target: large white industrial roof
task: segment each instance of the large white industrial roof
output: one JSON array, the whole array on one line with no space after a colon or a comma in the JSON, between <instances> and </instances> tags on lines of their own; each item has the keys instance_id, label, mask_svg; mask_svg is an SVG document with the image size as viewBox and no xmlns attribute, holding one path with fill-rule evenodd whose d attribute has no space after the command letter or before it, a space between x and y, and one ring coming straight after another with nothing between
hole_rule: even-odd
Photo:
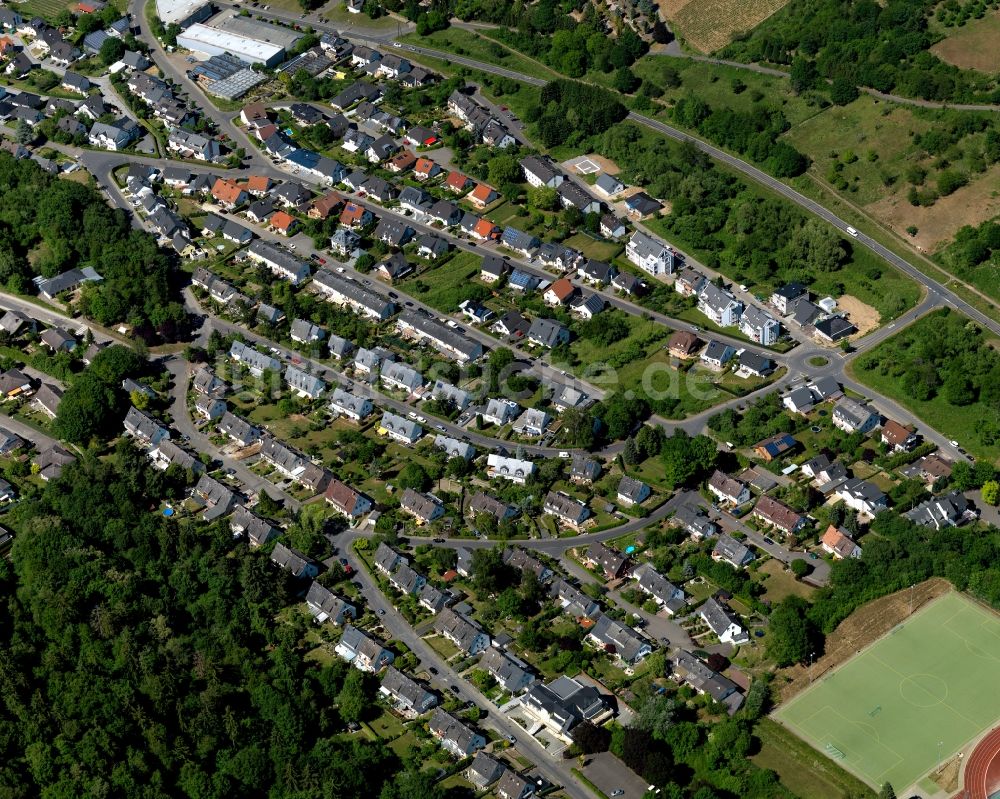
<instances>
[{"instance_id":1,"label":"large white industrial roof","mask_svg":"<svg viewBox=\"0 0 1000 799\"><path fill-rule=\"evenodd\" d=\"M274 57L283 52L283 48L279 45L250 38L211 27L197 22L184 31L178 38L178 43L191 50L213 54L216 49L221 49L249 63L267 63Z\"/></svg>"}]
</instances>

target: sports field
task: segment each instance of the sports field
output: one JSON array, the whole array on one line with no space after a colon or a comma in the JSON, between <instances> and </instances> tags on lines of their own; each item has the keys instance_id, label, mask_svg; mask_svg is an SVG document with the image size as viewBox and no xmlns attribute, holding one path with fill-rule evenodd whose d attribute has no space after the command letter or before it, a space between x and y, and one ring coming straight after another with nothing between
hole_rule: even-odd
<instances>
[{"instance_id":1,"label":"sports field","mask_svg":"<svg viewBox=\"0 0 1000 799\"><path fill-rule=\"evenodd\" d=\"M775 718L827 756L875 788L890 781L899 793L989 728L1000 718L1000 693L994 686L1000 663L1000 618L957 593L949 593L928 605L884 637L778 709Z\"/></svg>"}]
</instances>

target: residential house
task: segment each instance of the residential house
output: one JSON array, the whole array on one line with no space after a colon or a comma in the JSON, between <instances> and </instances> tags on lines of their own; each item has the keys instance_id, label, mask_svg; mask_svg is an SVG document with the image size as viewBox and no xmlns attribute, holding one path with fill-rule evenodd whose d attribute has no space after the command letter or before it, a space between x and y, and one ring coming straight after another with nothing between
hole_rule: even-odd
<instances>
[{"instance_id":1,"label":"residential house","mask_svg":"<svg viewBox=\"0 0 1000 799\"><path fill-rule=\"evenodd\" d=\"M640 231L635 231L626 244L625 254L628 260L652 276L667 275L672 274L674 267L674 252L664 244Z\"/></svg>"},{"instance_id":2,"label":"residential house","mask_svg":"<svg viewBox=\"0 0 1000 799\"><path fill-rule=\"evenodd\" d=\"M641 219L648 216L658 214L663 210L663 205L644 192L639 192L629 197L625 202L625 206L627 215L634 219Z\"/></svg>"},{"instance_id":3,"label":"residential house","mask_svg":"<svg viewBox=\"0 0 1000 799\"><path fill-rule=\"evenodd\" d=\"M374 406L369 398L354 395L343 390L338 387L332 392L329 408L339 415L345 416L357 422L361 421L371 414Z\"/></svg>"},{"instance_id":4,"label":"residential house","mask_svg":"<svg viewBox=\"0 0 1000 799\"><path fill-rule=\"evenodd\" d=\"M536 236L523 232L515 228L509 226L504 229L499 241L502 245L528 259L532 258L534 253L540 246L541 242Z\"/></svg>"},{"instance_id":5,"label":"residential house","mask_svg":"<svg viewBox=\"0 0 1000 799\"><path fill-rule=\"evenodd\" d=\"M328 346L331 356L338 361L345 361L346 359L354 349L354 343L342 337L335 335L331 335L328 342Z\"/></svg>"},{"instance_id":6,"label":"residential house","mask_svg":"<svg viewBox=\"0 0 1000 799\"><path fill-rule=\"evenodd\" d=\"M438 614L434 623L434 630L457 646L467 656L472 656L484 651L490 644L490 638L477 623L451 609L445 609Z\"/></svg>"},{"instance_id":7,"label":"residential house","mask_svg":"<svg viewBox=\"0 0 1000 799\"><path fill-rule=\"evenodd\" d=\"M414 177L418 180L424 181L437 176L442 172L441 167L432 160L424 157L418 158L414 165L413 170Z\"/></svg>"},{"instance_id":8,"label":"residential house","mask_svg":"<svg viewBox=\"0 0 1000 799\"><path fill-rule=\"evenodd\" d=\"M20 396L25 396L31 393L32 389L32 379L19 370L12 368L1 374L0 375L0 398L5 399L11 399Z\"/></svg>"},{"instance_id":9,"label":"residential house","mask_svg":"<svg viewBox=\"0 0 1000 799\"><path fill-rule=\"evenodd\" d=\"M437 449L444 451L448 458L461 458L467 462L473 460L476 455L476 451L473 445L463 441L438 434L435 438L434 444Z\"/></svg>"},{"instance_id":10,"label":"residential house","mask_svg":"<svg viewBox=\"0 0 1000 799\"><path fill-rule=\"evenodd\" d=\"M798 443L790 433L778 433L763 440L754 445L754 452L766 462L770 462L775 459L793 450L798 446Z\"/></svg>"},{"instance_id":11,"label":"residential house","mask_svg":"<svg viewBox=\"0 0 1000 799\"><path fill-rule=\"evenodd\" d=\"M752 513L753 517L760 520L787 535L796 532L806 525L806 518L780 502L764 494L759 499Z\"/></svg>"},{"instance_id":12,"label":"residential house","mask_svg":"<svg viewBox=\"0 0 1000 799\"><path fill-rule=\"evenodd\" d=\"M767 312L753 305L745 307L739 319L739 328L741 332L753 341L768 346L772 345L778 341L780 333L780 324Z\"/></svg>"},{"instance_id":13,"label":"residential house","mask_svg":"<svg viewBox=\"0 0 1000 799\"><path fill-rule=\"evenodd\" d=\"M383 384L391 388L403 391L409 394L422 387L424 379L421 374L404 363L398 362L384 362L381 368L380 379Z\"/></svg>"},{"instance_id":14,"label":"residential house","mask_svg":"<svg viewBox=\"0 0 1000 799\"><path fill-rule=\"evenodd\" d=\"M458 758L467 758L486 746L485 738L438 707L432 717L429 724L429 731L449 753Z\"/></svg>"},{"instance_id":15,"label":"residential house","mask_svg":"<svg viewBox=\"0 0 1000 799\"><path fill-rule=\"evenodd\" d=\"M743 567L754 560L754 556L747 546L728 535L722 534L718 538L711 554L712 559L718 562L726 562L731 566L738 569Z\"/></svg>"},{"instance_id":16,"label":"residential house","mask_svg":"<svg viewBox=\"0 0 1000 799\"><path fill-rule=\"evenodd\" d=\"M632 628L622 624L603 613L597 620L587 636L587 640L604 651L614 656L627 667L633 667L652 652L652 646L650 642L636 633Z\"/></svg>"},{"instance_id":17,"label":"residential house","mask_svg":"<svg viewBox=\"0 0 1000 799\"><path fill-rule=\"evenodd\" d=\"M874 484L856 477L847 479L836 487L835 495L850 508L869 517L873 517L879 512L888 508L888 500L884 493Z\"/></svg>"},{"instance_id":18,"label":"residential house","mask_svg":"<svg viewBox=\"0 0 1000 799\"><path fill-rule=\"evenodd\" d=\"M507 566L521 573L530 571L534 573L540 583L546 583L553 575L553 571L540 561L530 555L524 550L518 547L507 547L502 554L502 559Z\"/></svg>"},{"instance_id":19,"label":"residential house","mask_svg":"<svg viewBox=\"0 0 1000 799\"><path fill-rule=\"evenodd\" d=\"M466 779L481 791L500 778L507 768L485 752L478 751L465 772Z\"/></svg>"},{"instance_id":20,"label":"residential house","mask_svg":"<svg viewBox=\"0 0 1000 799\"><path fill-rule=\"evenodd\" d=\"M486 514L494 518L498 522L513 518L519 515L518 509L480 491L473 495L467 506L468 512L473 518L480 514Z\"/></svg>"},{"instance_id":21,"label":"residential house","mask_svg":"<svg viewBox=\"0 0 1000 799\"><path fill-rule=\"evenodd\" d=\"M425 234L418 239L418 248L417 253L420 257L432 260L435 260L447 254L450 249L450 245L447 240L434 234Z\"/></svg>"},{"instance_id":22,"label":"residential house","mask_svg":"<svg viewBox=\"0 0 1000 799\"><path fill-rule=\"evenodd\" d=\"M698 310L705 315L715 324L724 327L738 325L743 308L743 304L727 291L718 287L713 283L706 282L698 294Z\"/></svg>"},{"instance_id":23,"label":"residential house","mask_svg":"<svg viewBox=\"0 0 1000 799\"><path fill-rule=\"evenodd\" d=\"M595 619L600 613L600 606L596 601L562 578L556 578L552 583L549 590L550 596L557 602L564 613L576 619Z\"/></svg>"},{"instance_id":24,"label":"residential house","mask_svg":"<svg viewBox=\"0 0 1000 799\"><path fill-rule=\"evenodd\" d=\"M712 339L708 343L706 347L700 356L700 361L708 367L717 371L721 371L730 360L734 357L736 352L734 348L727 343Z\"/></svg>"},{"instance_id":25,"label":"residential house","mask_svg":"<svg viewBox=\"0 0 1000 799\"><path fill-rule=\"evenodd\" d=\"M619 504L627 507L631 507L642 503L650 496L651 492L650 487L643 482L634 478L624 475L620 481L617 490L617 499Z\"/></svg>"},{"instance_id":26,"label":"residential house","mask_svg":"<svg viewBox=\"0 0 1000 799\"><path fill-rule=\"evenodd\" d=\"M681 330L673 332L668 340L667 344L670 355L676 358L685 359L693 357L700 348L701 343L697 335L692 332Z\"/></svg>"},{"instance_id":27,"label":"residential house","mask_svg":"<svg viewBox=\"0 0 1000 799\"><path fill-rule=\"evenodd\" d=\"M831 316L815 322L813 327L818 338L828 342L836 342L857 332L857 327L841 316Z\"/></svg>"},{"instance_id":28,"label":"residential house","mask_svg":"<svg viewBox=\"0 0 1000 799\"><path fill-rule=\"evenodd\" d=\"M917 435L912 431L894 420L889 419L882 425L881 436L881 440L885 444L894 452L904 452L909 451L917 445L918 441Z\"/></svg>"},{"instance_id":29,"label":"residential house","mask_svg":"<svg viewBox=\"0 0 1000 799\"><path fill-rule=\"evenodd\" d=\"M674 290L683 296L694 296L698 295L708 283L707 278L702 274L692 269L686 268L676 274L674 282Z\"/></svg>"},{"instance_id":30,"label":"residential house","mask_svg":"<svg viewBox=\"0 0 1000 799\"><path fill-rule=\"evenodd\" d=\"M223 399L206 395L200 395L196 398L195 405L195 411L198 416L213 421L222 417L227 412L227 404Z\"/></svg>"},{"instance_id":31,"label":"residential house","mask_svg":"<svg viewBox=\"0 0 1000 799\"><path fill-rule=\"evenodd\" d=\"M296 394L300 398L317 399L326 391L326 383L319 377L295 366L289 365L286 369L284 375L285 382Z\"/></svg>"},{"instance_id":32,"label":"residential house","mask_svg":"<svg viewBox=\"0 0 1000 799\"><path fill-rule=\"evenodd\" d=\"M563 492L550 491L546 496L543 505L543 514L555 516L561 522L572 527L578 527L589 517L590 512L584 503Z\"/></svg>"},{"instance_id":33,"label":"residential house","mask_svg":"<svg viewBox=\"0 0 1000 799\"><path fill-rule=\"evenodd\" d=\"M621 578L626 574L630 566L629 557L599 542L590 545L583 559L584 564L589 568L596 570L609 580Z\"/></svg>"},{"instance_id":34,"label":"residential house","mask_svg":"<svg viewBox=\"0 0 1000 799\"><path fill-rule=\"evenodd\" d=\"M340 641L335 648L337 655L359 670L364 672L377 673L394 662L394 655L379 642L364 632L347 623L344 627Z\"/></svg>"},{"instance_id":35,"label":"residential house","mask_svg":"<svg viewBox=\"0 0 1000 799\"><path fill-rule=\"evenodd\" d=\"M478 342L433 319L411 311L406 311L400 317L397 323L398 327L403 334L418 341L426 341L442 354L461 363L476 361L483 355L483 346Z\"/></svg>"},{"instance_id":36,"label":"residential house","mask_svg":"<svg viewBox=\"0 0 1000 799\"><path fill-rule=\"evenodd\" d=\"M844 397L833 406L832 421L835 426L849 434L854 432L867 433L879 425L881 420L880 416L862 403L848 397Z\"/></svg>"},{"instance_id":37,"label":"residential house","mask_svg":"<svg viewBox=\"0 0 1000 799\"><path fill-rule=\"evenodd\" d=\"M223 207L230 210L244 204L248 201L249 195L235 180L231 180L224 178L218 178L213 185L211 192L212 197Z\"/></svg>"},{"instance_id":38,"label":"residential house","mask_svg":"<svg viewBox=\"0 0 1000 799\"><path fill-rule=\"evenodd\" d=\"M290 338L294 341L305 344L310 344L323 341L325 337L325 331L321 328L304 319L294 319L290 326Z\"/></svg>"},{"instance_id":39,"label":"residential house","mask_svg":"<svg viewBox=\"0 0 1000 799\"><path fill-rule=\"evenodd\" d=\"M400 509L417 519L418 524L428 524L444 515L444 507L442 503L431 495L416 491L411 488L406 488L400 500Z\"/></svg>"},{"instance_id":40,"label":"residential house","mask_svg":"<svg viewBox=\"0 0 1000 799\"><path fill-rule=\"evenodd\" d=\"M319 570L315 563L300 552L286 546L279 541L271 552L271 562L294 577L303 580L310 580L318 574Z\"/></svg>"},{"instance_id":41,"label":"residential house","mask_svg":"<svg viewBox=\"0 0 1000 799\"><path fill-rule=\"evenodd\" d=\"M539 317L534 319L531 324L527 335L529 343L539 346L551 348L567 343L570 337L568 329L558 322L554 320Z\"/></svg>"},{"instance_id":42,"label":"residential house","mask_svg":"<svg viewBox=\"0 0 1000 799\"><path fill-rule=\"evenodd\" d=\"M958 526L975 518L976 514L967 498L956 489L942 496L934 497L919 504L902 515L916 524L940 530L944 528Z\"/></svg>"},{"instance_id":43,"label":"residential house","mask_svg":"<svg viewBox=\"0 0 1000 799\"><path fill-rule=\"evenodd\" d=\"M411 445L423 437L423 430L419 424L386 411L382 417L378 431L382 435L386 435L401 444Z\"/></svg>"},{"instance_id":44,"label":"residential house","mask_svg":"<svg viewBox=\"0 0 1000 799\"><path fill-rule=\"evenodd\" d=\"M621 193L625 189L625 185L614 176L602 172L597 178L594 185L595 190L600 194L609 198Z\"/></svg>"},{"instance_id":45,"label":"residential house","mask_svg":"<svg viewBox=\"0 0 1000 799\"><path fill-rule=\"evenodd\" d=\"M235 539L246 536L249 544L254 548L262 546L280 534L279 530L264 519L258 516L242 505L238 505L234 511L230 521L230 528Z\"/></svg>"},{"instance_id":46,"label":"residential house","mask_svg":"<svg viewBox=\"0 0 1000 799\"><path fill-rule=\"evenodd\" d=\"M389 581L390 585L397 591L406 596L411 596L417 594L426 583L426 578L416 572L409 566L405 564L400 564L390 576Z\"/></svg>"},{"instance_id":47,"label":"residential house","mask_svg":"<svg viewBox=\"0 0 1000 799\"><path fill-rule=\"evenodd\" d=\"M240 341L234 341L230 350L230 358L246 367L254 377L261 377L265 371L280 372L281 368L281 362L272 356L264 354Z\"/></svg>"},{"instance_id":48,"label":"residential house","mask_svg":"<svg viewBox=\"0 0 1000 799\"><path fill-rule=\"evenodd\" d=\"M236 507L236 495L232 490L207 474L202 474L192 492L192 499L203 508L202 517L205 521L212 521L227 515Z\"/></svg>"},{"instance_id":49,"label":"residential house","mask_svg":"<svg viewBox=\"0 0 1000 799\"><path fill-rule=\"evenodd\" d=\"M324 495L325 499L336 511L350 519L356 519L370 511L373 502L359 492L337 479L332 479L326 488Z\"/></svg>"},{"instance_id":50,"label":"residential house","mask_svg":"<svg viewBox=\"0 0 1000 799\"><path fill-rule=\"evenodd\" d=\"M535 470L535 464L529 460L495 454L489 454L487 458L488 475L491 479L502 478L520 485L524 485Z\"/></svg>"},{"instance_id":51,"label":"residential house","mask_svg":"<svg viewBox=\"0 0 1000 799\"><path fill-rule=\"evenodd\" d=\"M401 565L408 565L410 561L383 542L377 547L374 562L377 569L387 576L392 574Z\"/></svg>"},{"instance_id":52,"label":"residential house","mask_svg":"<svg viewBox=\"0 0 1000 799\"><path fill-rule=\"evenodd\" d=\"M611 213L607 213L602 215L600 222L600 234L606 238L617 239L624 236L627 231L625 221Z\"/></svg>"},{"instance_id":53,"label":"residential house","mask_svg":"<svg viewBox=\"0 0 1000 799\"><path fill-rule=\"evenodd\" d=\"M749 641L749 634L736 617L720 604L714 597L709 597L697 611L700 617L722 643L741 644Z\"/></svg>"},{"instance_id":54,"label":"residential house","mask_svg":"<svg viewBox=\"0 0 1000 799\"><path fill-rule=\"evenodd\" d=\"M774 361L758 352L743 347L739 352L736 373L737 377L745 378L753 376L762 378L773 372L775 367Z\"/></svg>"},{"instance_id":55,"label":"residential house","mask_svg":"<svg viewBox=\"0 0 1000 799\"><path fill-rule=\"evenodd\" d=\"M656 571L650 564L646 563L635 569L632 575L637 581L637 587L652 598L658 606L664 609L671 616L675 615L687 606L687 598L683 591Z\"/></svg>"},{"instance_id":56,"label":"residential house","mask_svg":"<svg viewBox=\"0 0 1000 799\"><path fill-rule=\"evenodd\" d=\"M43 450L33 458L32 463L38 470L38 476L44 481L57 480L61 475L64 467L76 461L75 456L57 444L53 445Z\"/></svg>"},{"instance_id":57,"label":"residential house","mask_svg":"<svg viewBox=\"0 0 1000 799\"><path fill-rule=\"evenodd\" d=\"M281 247L270 244L261 240L254 240L246 250L246 255L252 260L264 265L274 274L288 281L293 285L299 285L310 277L310 269L308 263L299 259ZM274 224L274 215L271 219L272 227Z\"/></svg>"},{"instance_id":58,"label":"residential house","mask_svg":"<svg viewBox=\"0 0 1000 799\"><path fill-rule=\"evenodd\" d=\"M601 474L601 465L596 460L578 455L574 455L571 462L570 471L570 481L576 484L585 485L591 485Z\"/></svg>"},{"instance_id":59,"label":"residential house","mask_svg":"<svg viewBox=\"0 0 1000 799\"><path fill-rule=\"evenodd\" d=\"M59 327L53 327L44 331L40 336L40 341L54 353L74 350L77 344L75 337L66 331Z\"/></svg>"},{"instance_id":60,"label":"residential house","mask_svg":"<svg viewBox=\"0 0 1000 799\"><path fill-rule=\"evenodd\" d=\"M499 782L495 788L494 792L498 799L528 799L534 792L534 784L511 769L507 769L501 777Z\"/></svg>"},{"instance_id":61,"label":"residential house","mask_svg":"<svg viewBox=\"0 0 1000 799\"><path fill-rule=\"evenodd\" d=\"M530 408L525 410L513 424L513 430L520 435L527 437L541 437L547 429L552 418L544 411L539 409Z\"/></svg>"},{"instance_id":62,"label":"residential house","mask_svg":"<svg viewBox=\"0 0 1000 799\"><path fill-rule=\"evenodd\" d=\"M520 164L526 180L531 186L537 188L541 187L556 188L564 181L565 177L556 170L550 162L534 155L521 159Z\"/></svg>"},{"instance_id":63,"label":"residential house","mask_svg":"<svg viewBox=\"0 0 1000 799\"><path fill-rule=\"evenodd\" d=\"M750 500L750 492L748 486L740 480L732 477L716 469L708 483L708 488L720 501L730 503L737 506Z\"/></svg>"},{"instance_id":64,"label":"residential house","mask_svg":"<svg viewBox=\"0 0 1000 799\"><path fill-rule=\"evenodd\" d=\"M726 704L730 716L734 714L742 704L743 696L739 691L737 685L726 677L714 671L705 663L687 650L681 649L673 655L673 675L676 680L693 688L698 694L710 696L714 701Z\"/></svg>"},{"instance_id":65,"label":"residential house","mask_svg":"<svg viewBox=\"0 0 1000 799\"><path fill-rule=\"evenodd\" d=\"M338 626L345 624L348 619L352 620L356 618L357 612L355 607L335 595L319 583L314 581L311 585L306 595L306 603L316 622L321 624L329 621Z\"/></svg>"},{"instance_id":66,"label":"residential house","mask_svg":"<svg viewBox=\"0 0 1000 799\"><path fill-rule=\"evenodd\" d=\"M42 381L32 400L32 405L40 410L44 413L51 419L55 419L63 396L63 390L51 384Z\"/></svg>"},{"instance_id":67,"label":"residential house","mask_svg":"<svg viewBox=\"0 0 1000 799\"><path fill-rule=\"evenodd\" d=\"M809 297L808 289L803 285L796 282L792 282L777 289L773 292L770 298L770 303L783 315L787 315L793 312L796 305L800 300L804 300L808 301Z\"/></svg>"},{"instance_id":68,"label":"residential house","mask_svg":"<svg viewBox=\"0 0 1000 799\"><path fill-rule=\"evenodd\" d=\"M383 695L389 698L397 709L408 717L415 717L427 712L437 705L438 701L435 695L394 667L390 665L386 670L379 691Z\"/></svg>"},{"instance_id":69,"label":"residential house","mask_svg":"<svg viewBox=\"0 0 1000 799\"><path fill-rule=\"evenodd\" d=\"M497 201L500 197L499 193L494 189L486 184L480 182L476 187L467 197L471 204L478 209L483 209Z\"/></svg>"},{"instance_id":70,"label":"residential house","mask_svg":"<svg viewBox=\"0 0 1000 799\"><path fill-rule=\"evenodd\" d=\"M854 542L847 532L833 525L829 525L820 540L821 548L836 559L860 558L862 554L862 548Z\"/></svg>"},{"instance_id":71,"label":"residential house","mask_svg":"<svg viewBox=\"0 0 1000 799\"><path fill-rule=\"evenodd\" d=\"M260 430L244 419L231 412L226 411L220 420L218 427L218 431L242 447L246 447L258 441L261 436Z\"/></svg>"},{"instance_id":72,"label":"residential house","mask_svg":"<svg viewBox=\"0 0 1000 799\"><path fill-rule=\"evenodd\" d=\"M551 735L567 744L571 743L570 732L579 722L588 721L599 726L613 715L611 704L595 687L564 675L547 684L538 681L520 699L520 708L529 718L529 726L543 728Z\"/></svg>"},{"instance_id":73,"label":"residential house","mask_svg":"<svg viewBox=\"0 0 1000 799\"><path fill-rule=\"evenodd\" d=\"M417 594L418 604L433 614L436 614L443 610L447 603L445 594L433 586L426 582L419 590Z\"/></svg>"},{"instance_id":74,"label":"residential house","mask_svg":"<svg viewBox=\"0 0 1000 799\"><path fill-rule=\"evenodd\" d=\"M702 507L683 505L678 508L673 517L673 521L683 528L693 539L697 541L717 535L719 531L718 525L711 521Z\"/></svg>"}]
</instances>

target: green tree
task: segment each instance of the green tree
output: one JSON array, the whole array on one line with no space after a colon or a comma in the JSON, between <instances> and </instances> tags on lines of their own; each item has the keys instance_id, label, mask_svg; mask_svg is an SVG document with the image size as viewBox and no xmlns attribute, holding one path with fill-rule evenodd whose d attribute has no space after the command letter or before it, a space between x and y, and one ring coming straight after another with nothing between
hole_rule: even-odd
<instances>
[{"instance_id":1,"label":"green tree","mask_svg":"<svg viewBox=\"0 0 1000 799\"><path fill-rule=\"evenodd\" d=\"M109 37L100 45L99 56L103 64L110 65L115 63L122 59L126 50L124 42L120 39L116 37Z\"/></svg>"},{"instance_id":2,"label":"green tree","mask_svg":"<svg viewBox=\"0 0 1000 799\"><path fill-rule=\"evenodd\" d=\"M395 481L396 486L401 489L409 488L418 491L426 490L430 483L430 479L426 471L420 464L411 461L404 466L400 471Z\"/></svg>"},{"instance_id":3,"label":"green tree","mask_svg":"<svg viewBox=\"0 0 1000 799\"><path fill-rule=\"evenodd\" d=\"M830 92L831 100L837 105L846 105L852 102L858 98L859 92L856 84L847 78L838 76L833 80Z\"/></svg>"},{"instance_id":4,"label":"green tree","mask_svg":"<svg viewBox=\"0 0 1000 799\"><path fill-rule=\"evenodd\" d=\"M17 142L22 145L29 145L35 140L35 133L32 127L23 119L19 119L15 129L15 137Z\"/></svg>"},{"instance_id":5,"label":"green tree","mask_svg":"<svg viewBox=\"0 0 1000 799\"><path fill-rule=\"evenodd\" d=\"M365 674L357 669L350 669L340 691L337 696L338 711L344 722L360 722L370 704L371 700L365 687Z\"/></svg>"},{"instance_id":6,"label":"green tree","mask_svg":"<svg viewBox=\"0 0 1000 799\"><path fill-rule=\"evenodd\" d=\"M810 565L803 559L792 560L790 564L790 568L792 572L797 579L801 579L807 575L810 571Z\"/></svg>"},{"instance_id":7,"label":"green tree","mask_svg":"<svg viewBox=\"0 0 1000 799\"><path fill-rule=\"evenodd\" d=\"M997 506L1000 502L1000 482L993 480L987 480L982 487L982 498L985 503L992 506Z\"/></svg>"},{"instance_id":8,"label":"green tree","mask_svg":"<svg viewBox=\"0 0 1000 799\"><path fill-rule=\"evenodd\" d=\"M896 795L892 786L890 783L886 782L882 786L879 792L879 799L896 799Z\"/></svg>"},{"instance_id":9,"label":"green tree","mask_svg":"<svg viewBox=\"0 0 1000 799\"><path fill-rule=\"evenodd\" d=\"M814 646L816 633L814 627L807 617L808 605L801 597L790 596L777 605L770 615L767 640L767 654L780 667L802 662L808 657Z\"/></svg>"}]
</instances>

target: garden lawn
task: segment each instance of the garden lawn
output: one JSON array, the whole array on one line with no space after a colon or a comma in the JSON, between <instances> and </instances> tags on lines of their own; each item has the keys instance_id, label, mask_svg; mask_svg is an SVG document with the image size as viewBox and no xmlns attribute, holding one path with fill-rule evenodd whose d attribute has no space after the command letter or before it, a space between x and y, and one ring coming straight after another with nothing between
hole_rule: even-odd
<instances>
[{"instance_id":1,"label":"garden lawn","mask_svg":"<svg viewBox=\"0 0 1000 799\"><path fill-rule=\"evenodd\" d=\"M402 291L445 313L455 313L461 301L467 297L470 283L478 277L481 260L475 253L460 252L443 265L433 267L423 272L418 276L403 281L399 284Z\"/></svg>"}]
</instances>

